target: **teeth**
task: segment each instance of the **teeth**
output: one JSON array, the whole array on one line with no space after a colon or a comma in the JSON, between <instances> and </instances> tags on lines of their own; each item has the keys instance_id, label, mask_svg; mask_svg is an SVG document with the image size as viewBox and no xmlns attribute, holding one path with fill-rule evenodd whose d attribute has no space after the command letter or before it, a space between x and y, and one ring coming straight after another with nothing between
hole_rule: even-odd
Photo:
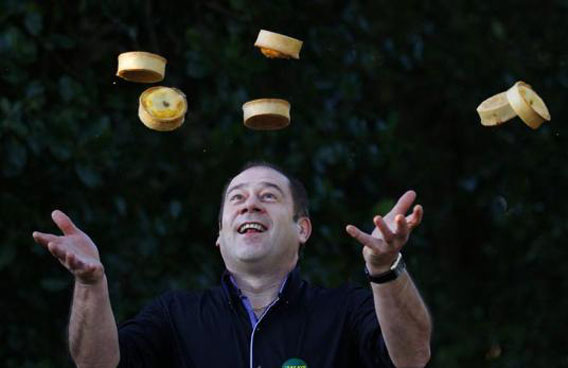
<instances>
[{"instance_id":1,"label":"teeth","mask_svg":"<svg viewBox=\"0 0 568 368\"><path fill-rule=\"evenodd\" d=\"M264 226L258 223L246 223L242 225L241 225L238 230L239 233L243 233L247 231L249 229L253 229L258 231L261 232L265 231L266 229Z\"/></svg>"}]
</instances>

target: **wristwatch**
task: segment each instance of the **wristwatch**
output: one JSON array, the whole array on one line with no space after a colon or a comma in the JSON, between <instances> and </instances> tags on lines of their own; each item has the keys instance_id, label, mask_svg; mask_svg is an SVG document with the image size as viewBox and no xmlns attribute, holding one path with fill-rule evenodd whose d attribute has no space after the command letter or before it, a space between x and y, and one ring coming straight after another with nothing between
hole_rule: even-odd
<instances>
[{"instance_id":1,"label":"wristwatch","mask_svg":"<svg viewBox=\"0 0 568 368\"><path fill-rule=\"evenodd\" d=\"M396 279L406 268L405 264L402 258L402 254L399 252L397 258L388 271L385 272L378 275L371 275L368 270L366 266L364 268L368 281L379 284L385 283Z\"/></svg>"}]
</instances>

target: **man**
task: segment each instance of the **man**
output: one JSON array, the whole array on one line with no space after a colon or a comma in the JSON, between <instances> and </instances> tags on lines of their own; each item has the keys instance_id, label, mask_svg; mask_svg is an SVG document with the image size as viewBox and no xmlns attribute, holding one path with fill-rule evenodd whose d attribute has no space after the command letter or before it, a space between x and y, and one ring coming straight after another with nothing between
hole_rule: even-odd
<instances>
[{"instance_id":1,"label":"man","mask_svg":"<svg viewBox=\"0 0 568 368\"><path fill-rule=\"evenodd\" d=\"M223 193L217 244L227 270L219 287L200 292L173 292L163 295L143 309L140 314L117 329L110 303L105 273L95 244L59 210L51 214L64 236L34 232L34 239L49 250L76 278L69 328L70 351L78 367L128 367L330 367L349 366L380 367L423 367L429 361L431 324L428 312L401 259L400 252L411 232L421 221L423 211L419 204L405 217L416 196L412 191L405 193L385 217L377 216L372 220L376 226L372 234L367 234L350 224L345 230L363 245L363 256L373 292L353 286L331 289L316 288L301 279L297 265L299 249L310 237L312 226L308 215L306 194L302 185L275 166L264 163L255 163L247 166L229 182Z\"/></svg>"}]
</instances>

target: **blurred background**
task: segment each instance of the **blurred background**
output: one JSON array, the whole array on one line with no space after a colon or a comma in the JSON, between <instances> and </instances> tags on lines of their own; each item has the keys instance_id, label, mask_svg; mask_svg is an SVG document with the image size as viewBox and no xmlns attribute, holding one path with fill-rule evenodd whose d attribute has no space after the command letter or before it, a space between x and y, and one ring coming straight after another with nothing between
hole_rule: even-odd
<instances>
[{"instance_id":1,"label":"blurred background","mask_svg":"<svg viewBox=\"0 0 568 368\"><path fill-rule=\"evenodd\" d=\"M385 213L406 189L415 189L426 215L404 251L408 266L430 309L435 323L431 367L568 367L566 245L568 225L567 111L568 79L568 0L444 1L440 0L360 1L87 1L48 1L0 0L0 272L0 367L72 367L67 351L66 330L73 279L31 236L32 231L59 232L49 217L52 209L63 209L98 245L108 276L113 307L119 322L134 315L144 304L162 292L174 288L202 289L217 284L224 266L215 246L221 187L246 161L264 159L281 165L304 182L310 195L314 232L301 259L302 274L313 283L334 287L348 281L364 284L360 246L343 231L348 222L370 231L372 215ZM149 85L125 82L115 76L118 53L137 50L155 52L168 59L163 85L180 88L188 97L189 110L184 126L172 133L151 131L137 119L138 97ZM518 118L494 128L482 127L475 109L485 99L509 88L517 79L529 83L546 102L553 120L534 131ZM248 100L265 97L284 98L291 102L291 125L284 131L254 132L243 126L241 105ZM266 59L252 44L261 28L304 40L299 61Z\"/></svg>"}]
</instances>

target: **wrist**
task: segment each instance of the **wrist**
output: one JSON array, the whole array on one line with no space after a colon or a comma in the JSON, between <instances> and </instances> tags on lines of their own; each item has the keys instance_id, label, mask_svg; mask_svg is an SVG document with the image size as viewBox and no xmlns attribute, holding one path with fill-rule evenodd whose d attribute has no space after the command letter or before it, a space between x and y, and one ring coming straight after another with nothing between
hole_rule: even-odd
<instances>
[{"instance_id":1,"label":"wrist","mask_svg":"<svg viewBox=\"0 0 568 368\"><path fill-rule=\"evenodd\" d=\"M372 267L370 268L368 263L366 263L365 268L365 273L367 278L370 282L380 284L388 282L396 279L401 274L405 271L406 267L403 259L401 253L398 253L397 257L391 265L387 267Z\"/></svg>"},{"instance_id":2,"label":"wrist","mask_svg":"<svg viewBox=\"0 0 568 368\"><path fill-rule=\"evenodd\" d=\"M105 273L100 274L102 275L98 275L94 277L93 276L89 277L83 277L75 276L75 284L77 287L86 288L97 288L104 284L106 284L106 277Z\"/></svg>"},{"instance_id":3,"label":"wrist","mask_svg":"<svg viewBox=\"0 0 568 368\"><path fill-rule=\"evenodd\" d=\"M366 270L367 270L370 275L377 275L382 274L389 271L392 264L392 263L385 265L376 265L366 262L365 265Z\"/></svg>"},{"instance_id":4,"label":"wrist","mask_svg":"<svg viewBox=\"0 0 568 368\"><path fill-rule=\"evenodd\" d=\"M380 262L372 262L374 261L373 257L368 257L368 259L365 259L365 266L368 271L370 275L378 275L390 271L391 267L397 262L399 255L400 257L400 252L397 252L392 258L384 260L385 259L380 259Z\"/></svg>"}]
</instances>

